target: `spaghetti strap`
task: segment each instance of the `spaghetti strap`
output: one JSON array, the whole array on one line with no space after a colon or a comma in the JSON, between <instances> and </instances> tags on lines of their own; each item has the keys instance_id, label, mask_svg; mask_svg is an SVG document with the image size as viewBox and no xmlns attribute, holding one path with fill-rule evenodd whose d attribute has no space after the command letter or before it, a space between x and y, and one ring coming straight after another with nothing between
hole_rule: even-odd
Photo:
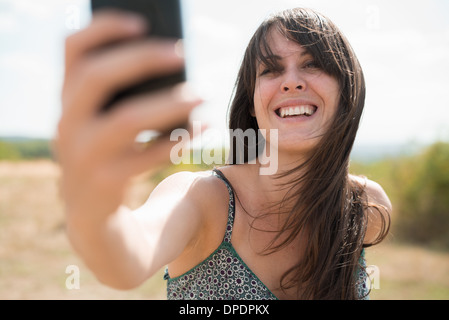
<instances>
[{"instance_id":1,"label":"spaghetti strap","mask_svg":"<svg viewBox=\"0 0 449 320\"><path fill-rule=\"evenodd\" d=\"M220 179L225 183L229 193L229 199L228 214L227 225L225 235L223 241L223 242L227 242L230 243L231 241L233 226L235 214L235 209L234 192L232 187L230 183L221 171L215 168L213 170L213 174Z\"/></svg>"}]
</instances>

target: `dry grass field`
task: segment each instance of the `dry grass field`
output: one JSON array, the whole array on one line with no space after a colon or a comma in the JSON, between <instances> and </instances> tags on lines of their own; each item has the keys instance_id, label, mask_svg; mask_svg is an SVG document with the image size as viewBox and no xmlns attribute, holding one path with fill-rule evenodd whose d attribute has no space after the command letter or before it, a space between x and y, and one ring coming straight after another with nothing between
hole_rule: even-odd
<instances>
[{"instance_id":1,"label":"dry grass field","mask_svg":"<svg viewBox=\"0 0 449 320\"><path fill-rule=\"evenodd\" d=\"M99 299L103 300L124 299L165 299L165 284L162 278L163 270L138 289L130 291L119 291L110 289L101 285L73 252L64 233L63 206L58 196L58 183L59 171L57 166L50 161L34 161L32 162L0 162L0 299L6 300L15 299L31 300L38 299L54 299L58 300L73 299ZM449 299L449 253L432 251L424 248L395 243L393 235L383 245L367 250L368 264L376 265L380 273L380 288L372 291L371 299ZM153 187L148 181L147 177L143 176L136 179L129 193L128 205L135 208L144 201ZM79 268L79 289L69 289L65 282L73 273L66 273L66 267L75 265Z\"/></svg>"},{"instance_id":2,"label":"dry grass field","mask_svg":"<svg viewBox=\"0 0 449 320\"><path fill-rule=\"evenodd\" d=\"M63 205L58 195L58 183L59 171L57 166L49 161L33 161L35 162L0 163L0 299L164 299L165 287L162 279L163 271L140 288L132 291L123 291L113 290L101 285L73 252L65 235L64 224ZM136 179L129 193L128 205L135 208L146 199L152 188L144 177ZM79 268L79 289L67 289L66 280L73 272L66 273L67 267L73 265Z\"/></svg>"}]
</instances>

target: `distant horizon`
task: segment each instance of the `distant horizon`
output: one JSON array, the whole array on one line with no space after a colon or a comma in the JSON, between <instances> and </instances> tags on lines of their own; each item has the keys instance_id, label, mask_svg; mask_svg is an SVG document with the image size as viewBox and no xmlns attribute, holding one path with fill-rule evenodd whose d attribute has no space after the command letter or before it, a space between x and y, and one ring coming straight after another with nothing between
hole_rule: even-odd
<instances>
[{"instance_id":1,"label":"distant horizon","mask_svg":"<svg viewBox=\"0 0 449 320\"><path fill-rule=\"evenodd\" d=\"M440 142L449 143L449 139L445 140L441 140L424 143L419 141L397 142L390 143L380 142L355 142L351 154L351 159L355 161L375 161L385 159L385 158L412 155L419 152L432 145ZM16 143L32 141L46 141L51 142L54 138L24 136L16 135L9 136L5 135L0 135L0 142L12 143ZM202 146L205 150L216 148L226 148L226 146L217 146L219 145L211 146L210 143ZM201 148L195 148L191 150L201 150Z\"/></svg>"}]
</instances>

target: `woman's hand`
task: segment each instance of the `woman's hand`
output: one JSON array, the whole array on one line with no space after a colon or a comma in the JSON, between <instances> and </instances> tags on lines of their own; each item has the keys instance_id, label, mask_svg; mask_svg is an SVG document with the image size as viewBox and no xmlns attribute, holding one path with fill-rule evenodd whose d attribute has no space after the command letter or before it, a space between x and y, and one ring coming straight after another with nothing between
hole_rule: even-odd
<instances>
[{"instance_id":1,"label":"woman's hand","mask_svg":"<svg viewBox=\"0 0 449 320\"><path fill-rule=\"evenodd\" d=\"M94 15L92 22L87 28L66 38L66 56L65 75L62 97L63 108L56 139L56 155L62 169L62 196L66 204L68 213L76 216L103 219L118 209L123 200L127 183L130 178L147 170L168 161L171 147L178 142L170 142L168 138L159 139L144 149L137 146L135 138L143 130L166 130L182 122L186 122L190 113L201 101L197 96L191 93L184 83L173 88L130 98L124 101L107 113L99 113L100 108L114 92L140 80L153 76L172 73L183 67L184 62L174 41L142 38L147 27L144 21L135 15L120 13L116 11L106 11ZM103 50L104 46L113 42L128 39L137 40Z\"/></svg>"}]
</instances>

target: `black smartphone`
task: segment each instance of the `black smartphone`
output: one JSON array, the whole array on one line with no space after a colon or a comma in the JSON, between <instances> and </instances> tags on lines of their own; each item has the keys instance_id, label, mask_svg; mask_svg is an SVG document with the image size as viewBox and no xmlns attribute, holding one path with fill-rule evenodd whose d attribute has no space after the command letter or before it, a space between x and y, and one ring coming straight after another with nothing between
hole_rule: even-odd
<instances>
[{"instance_id":1,"label":"black smartphone","mask_svg":"<svg viewBox=\"0 0 449 320\"><path fill-rule=\"evenodd\" d=\"M97 10L109 8L118 9L140 14L149 21L150 28L146 36L153 37L179 39L183 39L182 16L181 5L180 0L91 0L91 9L93 14ZM186 81L186 73L184 69L179 72L155 78L149 78L142 82L134 84L130 87L120 91L113 95L107 103L102 107L101 111L106 112L120 100L130 96L164 88Z\"/></svg>"}]
</instances>

